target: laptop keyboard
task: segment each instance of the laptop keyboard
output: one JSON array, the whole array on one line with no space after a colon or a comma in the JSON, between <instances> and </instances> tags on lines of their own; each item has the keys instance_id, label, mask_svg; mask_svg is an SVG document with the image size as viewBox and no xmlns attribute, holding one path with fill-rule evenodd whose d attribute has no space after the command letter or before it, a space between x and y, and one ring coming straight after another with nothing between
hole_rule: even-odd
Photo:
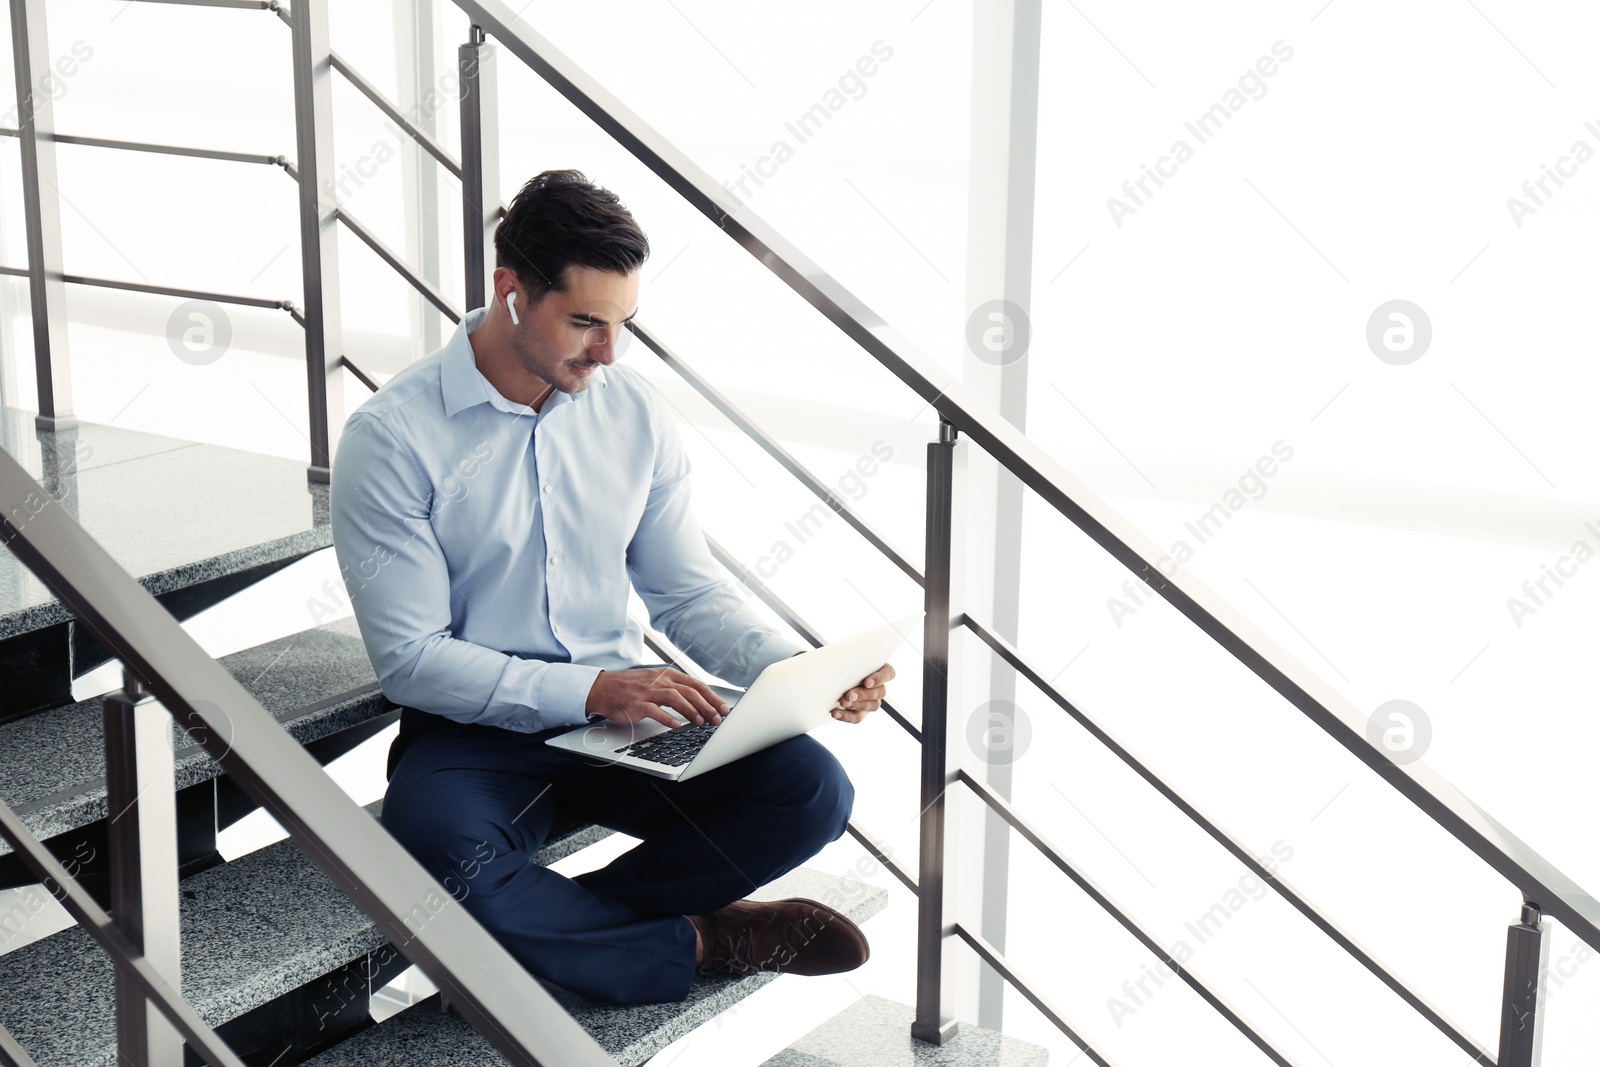
<instances>
[{"instance_id":1,"label":"laptop keyboard","mask_svg":"<svg viewBox=\"0 0 1600 1067\"><path fill-rule=\"evenodd\" d=\"M673 767L682 766L694 758L709 740L716 726L710 723L684 725L626 745L614 750L637 758Z\"/></svg>"}]
</instances>

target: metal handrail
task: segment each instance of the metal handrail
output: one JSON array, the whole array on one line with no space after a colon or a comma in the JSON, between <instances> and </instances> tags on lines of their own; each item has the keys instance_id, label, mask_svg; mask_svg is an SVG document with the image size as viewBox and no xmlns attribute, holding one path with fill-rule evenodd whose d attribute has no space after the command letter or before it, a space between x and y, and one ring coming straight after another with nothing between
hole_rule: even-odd
<instances>
[{"instance_id":1,"label":"metal handrail","mask_svg":"<svg viewBox=\"0 0 1600 1067\"><path fill-rule=\"evenodd\" d=\"M270 813L314 864L441 988L473 1026L509 1061L517 1065L559 1064L563 1067L614 1067L614 1062L557 1001L396 841L342 790L236 678L204 651L163 606L113 559L11 454L0 449L0 533L11 550L178 720L200 734L200 743L245 794ZM162 995L157 975L143 986L181 1030L187 1021ZM124 964L137 968L143 954L100 938ZM25 855L31 854L31 835L5 824L8 838ZM414 911L432 899L441 903L413 930ZM97 918L78 901L74 907L93 925ZM65 871L46 869L58 883Z\"/></svg>"},{"instance_id":2,"label":"metal handrail","mask_svg":"<svg viewBox=\"0 0 1600 1067\"><path fill-rule=\"evenodd\" d=\"M662 361L732 422L737 428L769 454L792 476L855 529L880 553L921 587L925 582L920 570L841 500L774 438L746 415L703 376L675 354L654 332L635 321L626 325Z\"/></svg>"},{"instance_id":3,"label":"metal handrail","mask_svg":"<svg viewBox=\"0 0 1600 1067\"><path fill-rule=\"evenodd\" d=\"M452 0L482 32L492 36L687 201L936 410L943 421L976 444L1323 730L1516 887L1527 901L1572 929L1589 946L1600 950L1600 902L1420 760L1400 765L1366 739L1366 716L1334 688L1180 564L1168 575L1158 564L1162 550L1015 427L994 415L978 397L915 347L787 239L736 199L691 159L498 0Z\"/></svg>"},{"instance_id":4,"label":"metal handrail","mask_svg":"<svg viewBox=\"0 0 1600 1067\"><path fill-rule=\"evenodd\" d=\"M0 800L0 837L4 837L48 889L53 883L52 896L103 949L130 972L146 996L189 1043L214 1067L244 1067L243 1063L135 947L111 917L53 855L48 848L33 835L8 804ZM35 1062L5 1029L0 1026L0 1054L19 1067L36 1067Z\"/></svg>"},{"instance_id":5,"label":"metal handrail","mask_svg":"<svg viewBox=\"0 0 1600 1067\"><path fill-rule=\"evenodd\" d=\"M1180 791L1168 783L1106 729L1067 698L1011 644L965 614L962 624L1107 749L1273 890L1463 1050L1483 1062L1492 1062L1473 1038L1421 994L1412 989L1335 921L1322 914L1280 874L1266 867L1244 844L1232 836Z\"/></svg>"},{"instance_id":6,"label":"metal handrail","mask_svg":"<svg viewBox=\"0 0 1600 1067\"><path fill-rule=\"evenodd\" d=\"M1600 950L1600 903L1423 763L1397 764L1365 739L1365 716L1329 685L1181 566L1168 575L1153 560L1164 558L1158 547L895 331L538 34L524 27L501 0L453 0L471 19L475 42L490 34L724 231L937 411L945 427L972 440L1294 706L1520 890L1533 915L1547 914L1566 924L1587 944ZM756 425L640 327L634 329L661 358L899 568L935 596L935 585ZM1480 1061L1493 1062L1465 1035L1308 904L1269 876L1274 887L1434 1024ZM327 51L327 61L458 177L465 170L338 57ZM1092 732L1237 856L1242 848L1096 726ZM299 175L284 159L46 134L54 141L282 165L298 181ZM337 209L332 213L445 314L459 322L459 314L362 226ZM959 610L951 625L963 623L1019 673L1030 675L1016 651ZM1036 995L995 955L973 942L974 935L957 924L952 928L1037 1004ZM777 599L748 571L715 545L719 558L771 604ZM242 0L181 0L192 3L272 9L292 27L290 17L274 3ZM1042 690L1082 723L1091 725L1048 683ZM64 280L176 294L186 291L68 278ZM1104 1062L1051 1011L1046 1013L1097 1062ZM235 300L286 309L303 326L307 321L287 302ZM995 798L962 771L962 778L1002 815ZM1241 1020L1214 1004L1272 1056L1273 1052ZM891 716L920 741L924 734L890 707ZM938 573L948 597L949 559L943 559ZM1065 863L1039 840L1029 840L1059 864ZM944 724L940 721L935 739L942 753ZM1108 911L1128 925L1120 911L1102 900ZM904 871L894 869L901 881L914 885ZM802 622L796 629L819 642Z\"/></svg>"}]
</instances>

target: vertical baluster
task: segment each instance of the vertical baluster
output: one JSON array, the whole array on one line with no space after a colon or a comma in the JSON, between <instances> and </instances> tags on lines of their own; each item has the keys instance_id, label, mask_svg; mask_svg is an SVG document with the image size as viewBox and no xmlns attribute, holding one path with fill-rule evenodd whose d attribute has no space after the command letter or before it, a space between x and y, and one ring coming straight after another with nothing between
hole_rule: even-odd
<instances>
[{"instance_id":1,"label":"vertical baluster","mask_svg":"<svg viewBox=\"0 0 1600 1067\"><path fill-rule=\"evenodd\" d=\"M465 293L467 310L487 305L492 268L492 235L499 218L498 103L494 46L488 43L481 27L472 26L470 42L459 46L461 94L462 181Z\"/></svg>"},{"instance_id":2,"label":"vertical baluster","mask_svg":"<svg viewBox=\"0 0 1600 1067\"><path fill-rule=\"evenodd\" d=\"M36 369L38 415L35 422L39 430L62 430L74 427L66 317L59 201L50 79L54 77L47 42L46 0L10 0L10 11L28 267L30 302Z\"/></svg>"},{"instance_id":3,"label":"vertical baluster","mask_svg":"<svg viewBox=\"0 0 1600 1067\"><path fill-rule=\"evenodd\" d=\"M1539 1067L1544 1019L1541 991L1547 965L1548 927L1537 904L1525 900L1521 922L1511 925L1508 930L1498 1067Z\"/></svg>"},{"instance_id":4,"label":"vertical baluster","mask_svg":"<svg viewBox=\"0 0 1600 1067\"><path fill-rule=\"evenodd\" d=\"M138 677L125 667L123 689L104 698L104 711L112 915L115 924L175 991L181 989L177 826L171 715L151 697ZM118 965L115 977L119 1061L144 1067L182 1067L184 1043L180 1035L147 999L128 967Z\"/></svg>"},{"instance_id":5,"label":"vertical baluster","mask_svg":"<svg viewBox=\"0 0 1600 1067\"><path fill-rule=\"evenodd\" d=\"M332 104L333 72L330 62L326 0L298 0L291 8L293 66L301 255L305 308L304 315L311 452L308 480L327 484L339 433L345 420L341 360L343 353L339 308L339 282Z\"/></svg>"},{"instance_id":6,"label":"vertical baluster","mask_svg":"<svg viewBox=\"0 0 1600 1067\"><path fill-rule=\"evenodd\" d=\"M958 505L964 486L964 449L952 424L941 420L939 441L928 446L927 473L923 706L918 895L917 999L913 1038L940 1045L955 1035L959 1015L966 1014L976 990L976 964L962 957L951 940L960 879L956 867L957 824L951 795L959 765L958 750L951 745L952 734L959 739L961 724L952 722L952 708L960 703L959 650L952 651L952 622L962 611L964 539Z\"/></svg>"}]
</instances>

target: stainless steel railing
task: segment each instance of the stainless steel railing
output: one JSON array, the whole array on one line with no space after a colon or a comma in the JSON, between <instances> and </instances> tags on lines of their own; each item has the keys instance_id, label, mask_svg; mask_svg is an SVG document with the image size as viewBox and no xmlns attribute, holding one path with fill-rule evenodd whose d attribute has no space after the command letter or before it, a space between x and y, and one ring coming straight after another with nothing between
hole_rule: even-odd
<instances>
[{"instance_id":1,"label":"stainless steel railing","mask_svg":"<svg viewBox=\"0 0 1600 1067\"><path fill-rule=\"evenodd\" d=\"M994 811L1154 953L1167 958L1148 931L1072 865L1015 808L962 770L950 752L953 633L963 628L1045 695L1476 1062L1524 1067L1535 1061L1544 915L1561 921L1589 946L1600 950L1600 903L1420 761L1399 765L1366 740L1363 713L1186 570L1168 576L1155 565L1163 553L1120 515L874 314L865 305L527 24L500 0L453 0L473 25L459 55L464 117L460 163L328 48L322 0L302 0L290 14L263 0L296 34L296 115L301 170L274 157L299 182L306 311L295 316L306 328L312 426L312 478L325 481L328 464L329 373L343 363L371 388L374 381L337 352L337 296L327 276L332 227L341 222L454 322L461 313L336 204L320 203L309 177L330 158L328 74L340 73L462 182L468 307L481 304L493 190L493 86L478 79L494 41L544 80L940 414L941 434L929 447L925 575L644 326L633 327L651 350L923 589L926 607L924 705L920 728L892 708L891 715L922 747L921 854L917 879L897 865L890 869L919 895L919 949L916 1036L938 1042L951 1032L949 942L959 937L1041 1009L1095 1063L1107 1062L999 951L958 920L947 882L948 807L959 786ZM984 451L1412 803L1513 885L1526 901L1508 936L1498 1060L1330 918L1316 908L1086 713L1066 699L1013 647L957 602L958 483L966 449ZM1290 1062L1246 1018L1190 972L1176 968L1197 992L1276 1063ZM718 558L814 644L820 637L740 562L713 543ZM29 271L37 290L53 261L48 247ZM11 0L13 7L40 8L43 0ZM41 396L40 412L54 412L53 399ZM38 380L49 389L45 352ZM869 836L851 829L876 852Z\"/></svg>"},{"instance_id":2,"label":"stainless steel railing","mask_svg":"<svg viewBox=\"0 0 1600 1067\"><path fill-rule=\"evenodd\" d=\"M160 602L125 571L9 453L0 450L0 533L8 547L125 666L125 688L106 700L108 810L118 813L111 848L114 917L108 917L7 806L0 802L0 832L62 903L116 960L119 1052L130 1064L182 1067L180 1035L216 1067L242 1064L178 996L178 895L173 827L171 719L183 725L250 798L270 812L306 854L450 1000L511 1064L614 1067L613 1061L532 976L375 821L347 795L237 680L193 640ZM146 999L173 1029L147 1025ZM29 1062L7 1035L13 1061Z\"/></svg>"}]
</instances>

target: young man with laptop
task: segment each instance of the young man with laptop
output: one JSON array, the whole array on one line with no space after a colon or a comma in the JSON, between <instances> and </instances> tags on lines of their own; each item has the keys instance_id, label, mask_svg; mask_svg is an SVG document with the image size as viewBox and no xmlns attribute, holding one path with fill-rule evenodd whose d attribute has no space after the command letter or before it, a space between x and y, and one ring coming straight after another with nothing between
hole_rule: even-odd
<instances>
[{"instance_id":1,"label":"young man with laptop","mask_svg":"<svg viewBox=\"0 0 1600 1067\"><path fill-rule=\"evenodd\" d=\"M442 349L400 371L347 420L335 459L330 487L334 546L366 648L385 695L401 707L400 730L390 753L382 823L530 972L597 1000L622 1004L684 999L696 974L833 973L858 967L869 955L861 930L836 910L806 898L761 903L741 898L801 864L844 833L855 792L840 763L806 731L829 718L856 724L881 705L900 631L889 626L810 652L762 622L718 570L690 507L689 464L669 412L642 376L614 362L619 335L635 312L648 241L619 199L571 170L542 172L523 186L495 233L496 264L489 307L471 310ZM559 816L601 824L642 840L605 866L570 878L531 862ZM645 604L652 624L713 675L749 689L742 697L665 666L647 667L641 630L626 614L630 586Z\"/></svg>"}]
</instances>

